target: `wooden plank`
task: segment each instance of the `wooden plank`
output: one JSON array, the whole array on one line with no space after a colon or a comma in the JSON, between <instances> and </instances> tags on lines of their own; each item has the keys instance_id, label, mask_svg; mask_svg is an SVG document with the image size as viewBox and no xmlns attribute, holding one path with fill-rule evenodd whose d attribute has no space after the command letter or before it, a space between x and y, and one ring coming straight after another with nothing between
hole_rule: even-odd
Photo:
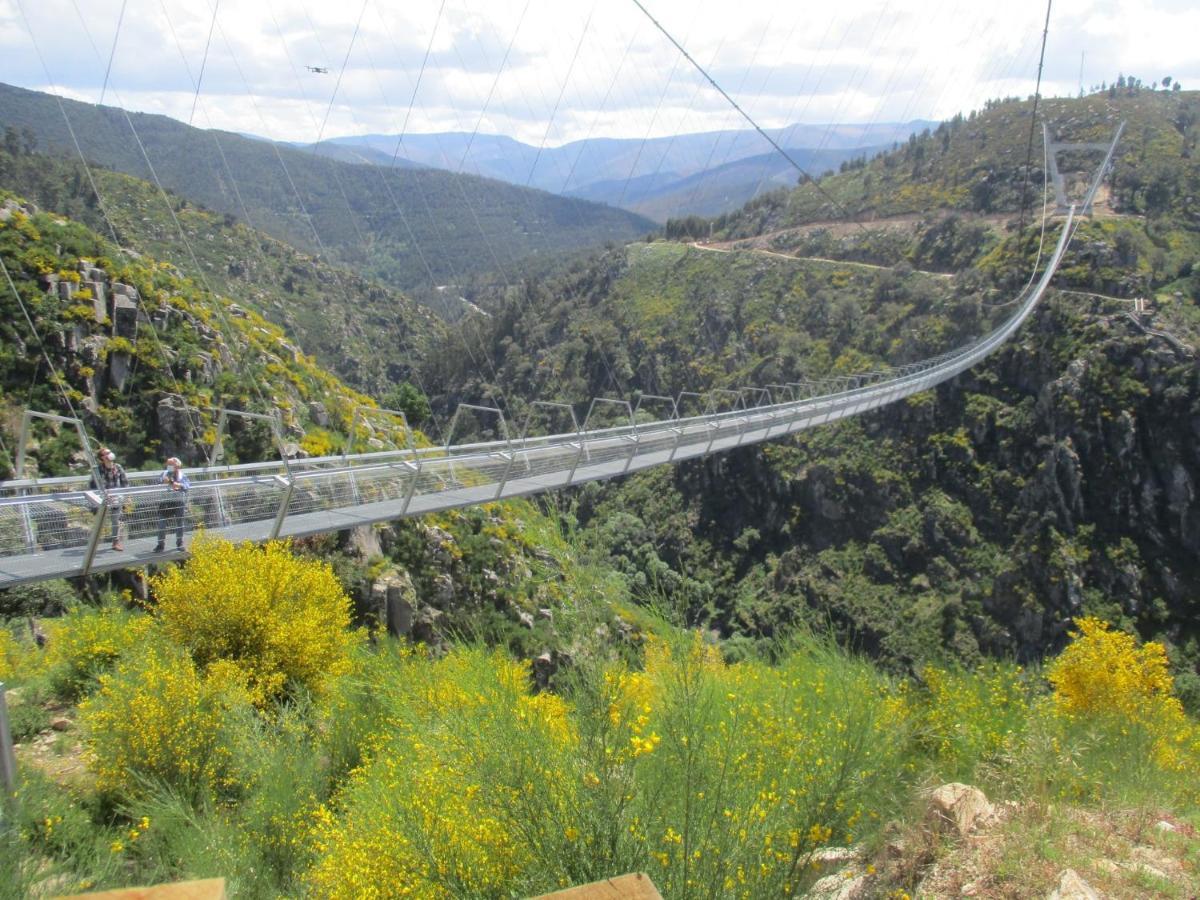
<instances>
[{"instance_id":1,"label":"wooden plank","mask_svg":"<svg viewBox=\"0 0 1200 900\"><path fill-rule=\"evenodd\" d=\"M662 900L661 896L646 873L633 873L540 896L533 900Z\"/></svg>"},{"instance_id":2,"label":"wooden plank","mask_svg":"<svg viewBox=\"0 0 1200 900\"><path fill-rule=\"evenodd\" d=\"M144 887L121 889L60 897L55 900L73 900L73 898L87 898L87 900L226 900L225 878L215 878Z\"/></svg>"}]
</instances>

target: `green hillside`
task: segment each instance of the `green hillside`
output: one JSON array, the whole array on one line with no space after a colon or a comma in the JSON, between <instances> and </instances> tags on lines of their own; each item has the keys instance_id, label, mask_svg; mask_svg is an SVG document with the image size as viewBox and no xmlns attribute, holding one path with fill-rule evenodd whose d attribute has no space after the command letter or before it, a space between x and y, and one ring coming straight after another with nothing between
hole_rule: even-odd
<instances>
[{"instance_id":1,"label":"green hillside","mask_svg":"<svg viewBox=\"0 0 1200 900\"><path fill-rule=\"evenodd\" d=\"M171 192L166 200L152 184L95 166L89 175L79 162L27 151L17 133L9 131L6 146L0 148L0 189L8 189L36 203L40 208L73 218L108 237L114 230L123 248L173 262L182 271L216 292L238 297L239 302L279 325L326 369L361 390L381 395L395 383L411 380L431 340L441 328L439 318L398 291L312 256L239 223L233 216L211 212Z\"/></svg>"},{"instance_id":2,"label":"green hillside","mask_svg":"<svg viewBox=\"0 0 1200 900\"><path fill-rule=\"evenodd\" d=\"M130 468L175 454L194 464L203 454L203 434L214 423L214 409L221 406L251 410L282 409L290 436L311 450L332 440L333 431L348 429L355 405L371 401L342 384L286 338L281 328L227 297L213 294L170 264L144 255L132 260L88 227L51 213L38 212L0 191L5 210L0 226L0 254L40 337L31 334L18 303L8 286L0 295L0 328L5 336L0 356L0 398L7 446L13 447L22 407L65 414L68 399L97 440L117 450ZM69 432L55 432L32 449L32 461L41 474L61 474L77 446ZM262 434L246 434L234 452L246 454L272 453Z\"/></svg>"},{"instance_id":3,"label":"green hillside","mask_svg":"<svg viewBox=\"0 0 1200 900\"><path fill-rule=\"evenodd\" d=\"M731 237L759 234L810 222L842 219L846 213L861 220L946 209L982 214L1019 212L1025 183L1025 168L1031 100L994 101L983 111L955 118L910 139L896 151L821 181L820 190L808 183L793 191L766 194L732 215L717 220L717 230ZM1200 190L1200 162L1195 153L1200 134L1200 91L1159 92L1124 88L1076 99L1043 98L1038 105L1038 119L1049 124L1053 138L1073 142L1111 141L1119 122L1127 122L1111 178L1111 207L1115 212L1159 217L1171 213L1192 226L1200 225L1200 214L1193 199ZM1039 124L1030 174L1032 206L1037 208L1043 171Z\"/></svg>"},{"instance_id":4,"label":"green hillside","mask_svg":"<svg viewBox=\"0 0 1200 900\"><path fill-rule=\"evenodd\" d=\"M903 670L940 657L975 662L988 655L1034 660L1061 646L1072 616L1090 612L1166 641L1189 703L1200 704L1200 636L1195 627L1200 586L1200 509L1195 498L1200 459L1200 376L1195 357L1200 315L1192 266L1200 247L1187 204L1175 199L1147 215L1103 215L1081 227L1043 308L995 358L928 395L799 437L582 490L573 512L646 597L663 597L690 622L752 645L809 622ZM779 227L804 218L807 186L726 220L726 232L744 239L704 249L671 242L631 245L494 299L489 342L503 388L514 395L570 399L760 385L908 361L956 347L1012 311L1006 302L1026 280L1038 249L1035 229L1019 239L999 222L949 210L929 211L888 227ZM1164 116L1191 108L1195 94L1047 103L1086 137L1108 127L1113 102L1130 121L1131 147L1122 146L1114 196L1126 196L1129 166L1191 179L1194 168L1185 138ZM997 104L948 131L951 149L970 137L977 166L999 171L1015 141L1020 104ZM448 354L437 357L445 384L486 390ZM1155 297L1155 312L1139 325L1119 297ZM868 167L872 172L902 171L908 145ZM836 190L862 177L850 171L827 181ZM943 184L940 163L921 184ZM1178 138L1155 140L1154 121ZM926 203L899 199L890 213ZM933 147L934 134L911 145Z\"/></svg>"},{"instance_id":5,"label":"green hillside","mask_svg":"<svg viewBox=\"0 0 1200 900\"><path fill-rule=\"evenodd\" d=\"M509 267L524 256L632 238L653 228L653 224L629 212L476 177L426 169L390 169L368 164L355 165L269 143L191 127L162 116L134 113L129 116L162 184L190 201L232 216L312 254L324 246L342 264L405 289L460 281L471 274ZM121 110L62 100L85 157L113 170L149 180L148 166ZM0 84L0 127L30 130L41 148L66 158L77 155L55 97Z\"/></svg>"},{"instance_id":6,"label":"green hillside","mask_svg":"<svg viewBox=\"0 0 1200 900\"><path fill-rule=\"evenodd\" d=\"M235 546L197 535L189 561L97 578L0 590L0 656L20 780L0 830L0 898L43 897L183 879L222 878L235 898L517 897L642 871L669 898L1046 896L1082 881L1107 896L1193 896L1200 888L1200 630L1200 376L1192 226L1174 201L1161 214L1104 216L1081 230L1049 297L1016 337L984 365L908 402L802 435L532 501L490 504L267 547ZM941 209L886 229L789 228L708 247L661 239L574 257L478 298L488 313L428 333L423 367L443 402L499 395L543 399L700 390L871 369L947 350L1004 318L1037 253L1036 235ZM186 263L144 183L107 173L124 252L96 230L87 190L19 145L0 157L4 185L24 181L45 209L0 190L0 257L16 288L0 290L0 437L12 449L20 409L79 410L91 432L132 467L203 452L213 406L282 410L297 449L323 453L339 446L361 397L255 309L300 332L321 325L320 305L303 304L331 284L365 300L323 352L369 345L349 323L384 314L388 296L175 198L200 259ZM47 427L27 447L40 474L81 468L69 432ZM234 460L271 455L259 431L232 434ZM1155 308L1135 321L1125 296L1151 296ZM379 328L419 327L408 304ZM1139 162L1172 167L1165 149ZM260 284L296 274L292 289Z\"/></svg>"}]
</instances>

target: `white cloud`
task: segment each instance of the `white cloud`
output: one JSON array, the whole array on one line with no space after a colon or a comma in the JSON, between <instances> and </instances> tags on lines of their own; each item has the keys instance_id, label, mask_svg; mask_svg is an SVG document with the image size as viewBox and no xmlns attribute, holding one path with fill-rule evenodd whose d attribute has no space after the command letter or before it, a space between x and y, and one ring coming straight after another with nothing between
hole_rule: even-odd
<instances>
[{"instance_id":1,"label":"white cloud","mask_svg":"<svg viewBox=\"0 0 1200 900\"><path fill-rule=\"evenodd\" d=\"M632 137L741 126L736 113L676 52L632 3L591 0L448 0L438 20L440 0L284 3L280 0L222 0L205 68L197 124L300 141L313 141L329 109L325 136L400 130L428 47L429 56L408 124L409 131L480 130L554 144L590 136ZM1044 12L1042 0L980 5L976 0L847 1L821 8L763 0L644 0L648 8L761 124L938 119L977 107L992 96L1032 93ZM1130 72L1148 81L1168 75L1200 87L1200 58L1193 52L1200 11L1191 0L1058 0L1051 23L1044 92L1074 94L1081 75L1086 86ZM0 0L0 56L5 80L94 102L100 95L122 1L20 0L50 74L42 72L16 0ZM187 120L213 13L210 2L128 0L105 100ZM332 108L329 103L361 11L362 20ZM311 74L305 66L327 66L329 75Z\"/></svg>"}]
</instances>

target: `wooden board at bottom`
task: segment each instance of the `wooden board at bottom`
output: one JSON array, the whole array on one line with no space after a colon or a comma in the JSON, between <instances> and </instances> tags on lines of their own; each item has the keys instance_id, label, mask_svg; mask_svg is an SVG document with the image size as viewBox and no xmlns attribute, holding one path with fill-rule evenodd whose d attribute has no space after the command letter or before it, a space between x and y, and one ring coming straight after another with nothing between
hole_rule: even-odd
<instances>
[{"instance_id":1,"label":"wooden board at bottom","mask_svg":"<svg viewBox=\"0 0 1200 900\"><path fill-rule=\"evenodd\" d=\"M662 900L661 896L646 873L634 873L579 886L540 896L533 900Z\"/></svg>"},{"instance_id":2,"label":"wooden board at bottom","mask_svg":"<svg viewBox=\"0 0 1200 900\"><path fill-rule=\"evenodd\" d=\"M225 880L221 878L182 882L146 887L120 889L61 897L56 900L85 900L153 900L226 900Z\"/></svg>"}]
</instances>

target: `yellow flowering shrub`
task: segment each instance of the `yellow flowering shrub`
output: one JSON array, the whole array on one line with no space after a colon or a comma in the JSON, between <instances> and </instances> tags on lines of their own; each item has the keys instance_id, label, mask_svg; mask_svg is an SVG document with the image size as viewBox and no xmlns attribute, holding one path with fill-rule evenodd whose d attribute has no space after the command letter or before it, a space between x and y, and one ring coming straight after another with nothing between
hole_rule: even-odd
<instances>
[{"instance_id":1,"label":"yellow flowering shrub","mask_svg":"<svg viewBox=\"0 0 1200 900\"><path fill-rule=\"evenodd\" d=\"M80 721L87 736L87 752L100 792L135 794L148 780L161 781L193 799L223 791L233 785L232 715L239 707L248 708L249 698L238 673L219 665L211 667L208 677L202 676L186 652L164 641L151 641L137 652L124 656L112 672L101 676L98 690L80 705Z\"/></svg>"},{"instance_id":2,"label":"yellow flowering shrub","mask_svg":"<svg viewBox=\"0 0 1200 900\"><path fill-rule=\"evenodd\" d=\"M507 895L510 887L541 859L554 859L569 839L561 825L575 785L571 763L576 737L563 700L551 694L530 695L528 666L483 650L457 649L435 661L416 651L403 651L390 691L387 733L377 736L374 757L353 772L339 802L341 815L324 805L316 812L313 835L319 859L306 878L311 892L318 897L366 898L388 896L442 897Z\"/></svg>"},{"instance_id":3,"label":"yellow flowering shrub","mask_svg":"<svg viewBox=\"0 0 1200 900\"><path fill-rule=\"evenodd\" d=\"M16 642L7 628L0 627L0 682L10 679L15 671L17 660L17 649Z\"/></svg>"},{"instance_id":4,"label":"yellow flowering shrub","mask_svg":"<svg viewBox=\"0 0 1200 900\"><path fill-rule=\"evenodd\" d=\"M1157 642L1140 643L1133 636L1112 629L1108 623L1091 617L1076 619L1072 642L1049 667L1046 675L1053 687L1052 708L1061 725L1062 741L1070 742L1073 732L1085 733L1084 750L1065 750L1076 759L1071 770L1083 773L1065 785L1062 792L1079 797L1111 794L1114 785L1123 785L1162 798L1174 795L1195 802L1200 799L1200 727L1187 716L1175 693L1165 648Z\"/></svg>"},{"instance_id":5,"label":"yellow flowering shrub","mask_svg":"<svg viewBox=\"0 0 1200 900\"><path fill-rule=\"evenodd\" d=\"M143 613L129 610L115 604L98 608L81 607L47 624L47 648L43 663L52 689L60 695L73 698L89 690L99 676L110 668L126 651L141 644L152 628L152 619Z\"/></svg>"},{"instance_id":6,"label":"yellow flowering shrub","mask_svg":"<svg viewBox=\"0 0 1200 900\"><path fill-rule=\"evenodd\" d=\"M319 694L327 678L349 671L349 653L357 638L350 630L350 600L328 564L292 554L287 543L273 542L261 547L209 539L198 541L186 565L171 568L151 582L158 601L157 616L167 637L188 650L202 672L218 661L238 667L244 675L256 705L263 706L297 685Z\"/></svg>"},{"instance_id":7,"label":"yellow flowering shrub","mask_svg":"<svg viewBox=\"0 0 1200 900\"><path fill-rule=\"evenodd\" d=\"M1133 636L1112 629L1108 623L1091 617L1074 620L1078 631L1071 633L1073 641L1050 666L1047 675L1053 687L1056 700L1065 713L1085 715L1118 711L1130 716L1141 717L1148 708L1179 706L1173 695L1173 681L1169 673L1165 648L1157 642L1148 642L1140 646Z\"/></svg>"},{"instance_id":8,"label":"yellow flowering shrub","mask_svg":"<svg viewBox=\"0 0 1200 900\"><path fill-rule=\"evenodd\" d=\"M853 842L890 812L908 729L890 684L865 665L821 653L797 653L776 667L760 663L724 664L714 648L696 636L673 642L650 640L642 670L615 663L582 673L569 704L553 694L532 694L526 667L480 650L455 649L439 660L409 651L386 686L385 711L365 763L352 773L343 791L315 814L314 841L317 859L305 882L316 897L382 897L527 896L625 871L648 870L665 896L707 895L733 897L792 896L816 879L811 853L834 842Z\"/></svg>"}]
</instances>

